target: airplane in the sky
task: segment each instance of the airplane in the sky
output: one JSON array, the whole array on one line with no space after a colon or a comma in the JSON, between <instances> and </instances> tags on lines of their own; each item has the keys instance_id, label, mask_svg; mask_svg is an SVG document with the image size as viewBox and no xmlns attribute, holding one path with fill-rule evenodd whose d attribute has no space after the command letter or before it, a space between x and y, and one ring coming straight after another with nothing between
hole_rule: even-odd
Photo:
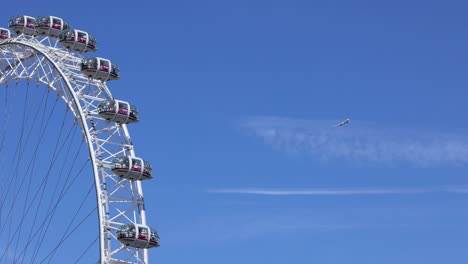
<instances>
[{"instance_id":1,"label":"airplane in the sky","mask_svg":"<svg viewBox=\"0 0 468 264\"><path fill-rule=\"evenodd\" d=\"M335 127L340 127L344 125L349 123L350 121L350 119L346 119L341 122L335 125Z\"/></svg>"}]
</instances>

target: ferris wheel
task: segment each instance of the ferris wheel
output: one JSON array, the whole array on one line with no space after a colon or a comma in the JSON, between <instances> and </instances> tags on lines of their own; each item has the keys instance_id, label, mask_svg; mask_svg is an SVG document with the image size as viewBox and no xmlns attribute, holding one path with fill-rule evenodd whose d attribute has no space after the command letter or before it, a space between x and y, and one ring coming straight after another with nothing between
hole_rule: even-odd
<instances>
[{"instance_id":1,"label":"ferris wheel","mask_svg":"<svg viewBox=\"0 0 468 264\"><path fill-rule=\"evenodd\" d=\"M87 162L91 175L76 176L79 181L83 177L93 177L99 232L95 244L99 244L99 259L97 263L106 264L149 264L148 249L159 246L159 234L147 224L142 186L142 182L153 178L152 168L149 162L137 156L127 126L139 121L139 114L136 107L128 102L114 98L106 84L111 81L118 80L120 76L119 67L108 59L86 55L97 50L96 39L90 33L73 28L61 18L50 16L41 17L17 16L11 18L7 28L0 28L0 89L6 89L19 83L32 84L38 87L45 87L48 93L54 93L59 101L64 102L66 112L70 113L82 136L84 144L88 151ZM42 191L35 195L28 189L24 191L30 197L24 198L25 204L20 211L14 203L22 196L14 192L27 185L25 179L20 183L15 183L15 179L24 179L14 171L10 172L11 178L0 190L0 237L6 237L2 232L8 232L9 237L16 237L25 230L22 217L13 217L18 210L23 215L35 215L34 220L42 229L32 228L28 235L23 247L29 247L34 242L41 248L47 241L40 237L53 230L52 220L36 220L37 216L45 206L38 202L44 192L52 193L52 191ZM43 154L32 151L31 165L26 166L25 158L21 156L29 154L23 148L28 145L35 151L35 145L55 144L42 142L52 139L42 135L47 122L47 114L42 110L24 111L23 116L35 114L46 116L45 121L38 125L38 136L42 141L35 144L26 143L27 134L22 127L18 131L21 143L15 152L17 167L25 168L26 174L42 166L48 178L51 173L48 164L36 164L36 158ZM53 263L50 256L55 253L57 247L52 247L51 253L39 257L36 249L31 258L21 254L27 249L13 255L8 250L20 244L21 237L0 242L0 263ZM15 121L8 115L3 118L2 131L0 138L0 156L4 154L1 147L9 141L4 139L8 125ZM72 149L74 145L66 142L61 133L57 144ZM76 163L70 158L64 158L64 162L70 162L70 171L76 171ZM34 116L17 123L35 123L40 118ZM54 215L56 206L52 201L50 209L45 215ZM38 188L44 188L51 181L39 180ZM64 192L57 192L52 195L59 198L57 204L61 201ZM52 164L62 154L58 151L54 151ZM10 96L7 91L4 101L7 109ZM17 228L8 229L9 223L17 223ZM31 105L30 100L26 95L25 105ZM64 178L65 173L57 173L59 178ZM62 187L66 191L71 180ZM8 201L14 205L7 206L4 201ZM6 109L5 114L15 111ZM43 108L38 103L35 109ZM72 217L61 215L61 218Z\"/></svg>"}]
</instances>

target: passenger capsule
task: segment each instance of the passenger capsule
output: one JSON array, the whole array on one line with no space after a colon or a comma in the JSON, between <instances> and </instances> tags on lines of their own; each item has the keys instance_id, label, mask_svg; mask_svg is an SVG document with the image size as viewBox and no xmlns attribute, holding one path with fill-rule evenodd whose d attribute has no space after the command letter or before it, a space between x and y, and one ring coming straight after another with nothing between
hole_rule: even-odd
<instances>
[{"instance_id":1,"label":"passenger capsule","mask_svg":"<svg viewBox=\"0 0 468 264\"><path fill-rule=\"evenodd\" d=\"M117 239L124 245L129 247L138 248L145 248L160 247L160 239L158 233L153 229L147 226L141 225L129 224L125 224L118 229L116 233Z\"/></svg>"},{"instance_id":2,"label":"passenger capsule","mask_svg":"<svg viewBox=\"0 0 468 264\"><path fill-rule=\"evenodd\" d=\"M45 17L40 17L36 18L35 23L35 29L38 35L45 35L53 37L57 37L65 30L66 30L70 29L70 25L62 19L57 17L51 16L43 16Z\"/></svg>"},{"instance_id":3,"label":"passenger capsule","mask_svg":"<svg viewBox=\"0 0 468 264\"><path fill-rule=\"evenodd\" d=\"M106 100L100 102L97 108L99 115L105 119L109 121L124 124L138 122L138 112L136 108L128 103L123 101L117 100Z\"/></svg>"},{"instance_id":4,"label":"passenger capsule","mask_svg":"<svg viewBox=\"0 0 468 264\"><path fill-rule=\"evenodd\" d=\"M96 57L94 58L89 58L84 60L81 64L81 72L90 78L106 81L111 80L115 80L119 79L119 73L120 71L117 65L114 64L110 61L106 59Z\"/></svg>"},{"instance_id":5,"label":"passenger capsule","mask_svg":"<svg viewBox=\"0 0 468 264\"><path fill-rule=\"evenodd\" d=\"M97 51L96 44L96 39L91 35L86 32L78 30L69 29L62 32L59 37L59 41L65 48L81 52Z\"/></svg>"},{"instance_id":6,"label":"passenger capsule","mask_svg":"<svg viewBox=\"0 0 468 264\"><path fill-rule=\"evenodd\" d=\"M35 18L30 16L15 16L10 18L9 23L9 27L18 34L34 35L35 31Z\"/></svg>"},{"instance_id":7,"label":"passenger capsule","mask_svg":"<svg viewBox=\"0 0 468 264\"><path fill-rule=\"evenodd\" d=\"M10 30L4 28L0 28L0 41L2 40L9 39L11 37L11 33Z\"/></svg>"},{"instance_id":8,"label":"passenger capsule","mask_svg":"<svg viewBox=\"0 0 468 264\"><path fill-rule=\"evenodd\" d=\"M152 178L152 168L150 163L142 159L137 157L125 156L120 156L122 157L117 157L113 160L111 169L113 173L123 178L131 180L144 180Z\"/></svg>"}]
</instances>

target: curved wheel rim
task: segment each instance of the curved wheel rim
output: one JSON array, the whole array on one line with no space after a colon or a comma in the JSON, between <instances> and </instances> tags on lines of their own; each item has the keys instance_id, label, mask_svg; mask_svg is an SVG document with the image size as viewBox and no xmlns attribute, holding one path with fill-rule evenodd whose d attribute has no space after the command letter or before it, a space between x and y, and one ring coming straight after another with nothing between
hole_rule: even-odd
<instances>
[{"instance_id":1,"label":"curved wheel rim","mask_svg":"<svg viewBox=\"0 0 468 264\"><path fill-rule=\"evenodd\" d=\"M83 58L81 54L70 51L59 46L56 40L46 37L35 37L20 35L0 43L0 84L6 84L13 81L23 80L34 81L43 84L57 93L74 115L83 132L84 137L88 146L95 182L99 222L100 259L102 264L115 263L148 263L147 249L136 249L122 245L116 237L115 232L121 225L130 223L146 225L146 216L141 182L124 179L113 174L111 170L112 160L119 156L136 156L127 125L109 122L99 116L97 109L98 104L104 100L114 100L111 93L104 82L89 79L80 72L80 64Z\"/></svg>"}]
</instances>

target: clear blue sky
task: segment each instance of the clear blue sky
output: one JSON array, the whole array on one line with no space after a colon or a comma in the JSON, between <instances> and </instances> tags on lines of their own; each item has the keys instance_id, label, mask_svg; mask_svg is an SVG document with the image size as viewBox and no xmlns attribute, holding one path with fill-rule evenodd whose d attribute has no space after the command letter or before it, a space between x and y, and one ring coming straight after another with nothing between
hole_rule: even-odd
<instances>
[{"instance_id":1,"label":"clear blue sky","mask_svg":"<svg viewBox=\"0 0 468 264\"><path fill-rule=\"evenodd\" d=\"M6 28L9 17L17 14L59 16L70 22L74 28L86 30L97 37L99 50L94 55L111 59L120 66L122 79L108 84L114 95L134 103L140 109L142 121L130 127L137 154L153 163L156 179L144 183L145 200L150 224L160 231L162 247L150 251L151 263L251 263L392 264L396 263L463 264L468 261L468 122L468 2L459 0L435 1L370 1L244 0L232 1L208 0L188 1L173 0L169 1L96 1L92 2L54 1L2 2L0 22ZM332 126L346 117L352 121L339 129Z\"/></svg>"}]
</instances>

